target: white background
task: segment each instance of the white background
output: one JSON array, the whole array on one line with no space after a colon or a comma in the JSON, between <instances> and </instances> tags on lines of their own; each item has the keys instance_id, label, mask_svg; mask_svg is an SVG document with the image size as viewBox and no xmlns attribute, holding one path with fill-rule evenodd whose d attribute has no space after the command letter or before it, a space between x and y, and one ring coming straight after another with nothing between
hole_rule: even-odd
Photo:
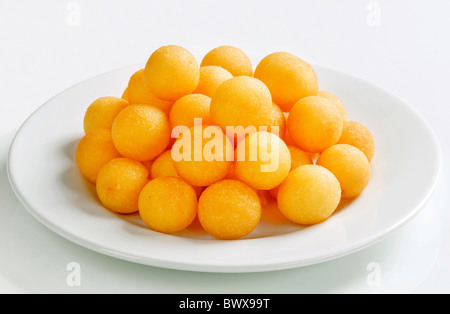
<instances>
[{"instance_id":1,"label":"white background","mask_svg":"<svg viewBox=\"0 0 450 314\"><path fill-rule=\"evenodd\" d=\"M178 293L235 292L252 293L349 292L450 292L450 210L448 194L450 174L450 125L450 78L450 2L445 0L386 0L382 1L350 0L300 0L155 1L132 0L122 1L64 1L60 0L30 1L0 0L0 205L0 292L141 292ZM106 257L77 246L48 231L30 216L14 197L7 181L4 164L11 133L39 106L54 95L85 79L119 67L145 61L154 49L167 44L179 44L201 56L214 47L225 44L234 45L253 55L263 55L276 51L290 51L312 63L331 67L366 79L401 97L422 113L433 127L440 140L444 159L442 176L436 191L428 206L413 221L389 238L370 248L337 260L310 267L275 272L234 275L185 272L141 266ZM75 261L81 265L82 273L81 287L69 287L66 283L66 264ZM367 284L367 265L373 261L381 266L382 285L373 287Z\"/></svg>"}]
</instances>

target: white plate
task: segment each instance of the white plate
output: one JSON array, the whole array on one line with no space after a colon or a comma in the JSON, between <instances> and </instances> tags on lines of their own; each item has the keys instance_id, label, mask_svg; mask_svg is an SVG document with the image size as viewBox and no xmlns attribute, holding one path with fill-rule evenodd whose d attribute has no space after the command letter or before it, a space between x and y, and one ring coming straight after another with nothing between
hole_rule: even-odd
<instances>
[{"instance_id":1,"label":"white plate","mask_svg":"<svg viewBox=\"0 0 450 314\"><path fill-rule=\"evenodd\" d=\"M83 136L82 123L86 108L96 98L108 95L120 95L126 85L128 78L140 66L130 66L101 75L74 86L55 97L42 106L26 121L17 134L10 149L8 170L11 183L17 196L33 216L46 226L60 235L78 244L98 252L118 258L138 263L168 268L212 272L252 272L291 268L313 264L336 258L364 248L382 239L396 230L417 214L429 198L437 182L441 163L441 156L438 142L432 130L422 117L402 100L371 84L357 78L323 67L315 66L322 89L335 93L342 99L348 111L349 119L362 122L372 131L376 140L376 150L372 165L372 177L368 187L357 199L322 224L308 227L262 223L245 239L234 241L220 241L206 235L198 235L186 232L175 235L167 235L148 230L136 216L120 217L104 209L99 203L95 195L95 189L84 181L76 166L74 159L77 142Z\"/></svg>"}]
</instances>

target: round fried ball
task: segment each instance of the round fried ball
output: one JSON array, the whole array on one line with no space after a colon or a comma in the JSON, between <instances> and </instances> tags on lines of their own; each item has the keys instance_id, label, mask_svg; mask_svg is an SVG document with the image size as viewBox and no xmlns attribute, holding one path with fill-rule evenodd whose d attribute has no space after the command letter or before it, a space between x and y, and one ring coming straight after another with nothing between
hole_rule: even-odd
<instances>
[{"instance_id":1,"label":"round fried ball","mask_svg":"<svg viewBox=\"0 0 450 314\"><path fill-rule=\"evenodd\" d=\"M93 102L88 108L85 114L84 119L84 130L86 134L94 130L103 128L104 129L111 129L114 120L121 110L128 106L128 102L120 98L114 97L101 97Z\"/></svg>"},{"instance_id":2,"label":"round fried ball","mask_svg":"<svg viewBox=\"0 0 450 314\"><path fill-rule=\"evenodd\" d=\"M301 149L311 153L320 152L337 143L341 135L343 127L343 118L337 109L328 99L317 96L311 96L302 99L295 104L289 113L288 122L288 127L289 135L293 142Z\"/></svg>"},{"instance_id":3,"label":"round fried ball","mask_svg":"<svg viewBox=\"0 0 450 314\"><path fill-rule=\"evenodd\" d=\"M90 132L83 137L77 146L76 155L76 162L83 176L90 182L95 184L97 179L98 174L102 167L111 160L121 156L114 146L110 130L106 129L97 129Z\"/></svg>"},{"instance_id":4,"label":"round fried ball","mask_svg":"<svg viewBox=\"0 0 450 314\"><path fill-rule=\"evenodd\" d=\"M291 162L290 171L291 171L300 166L305 165L310 165L314 164L309 154L294 146L287 145L288 148L291 156ZM278 194L279 186L278 186L268 191L270 195L271 196L276 199Z\"/></svg>"},{"instance_id":5,"label":"round fried ball","mask_svg":"<svg viewBox=\"0 0 450 314\"><path fill-rule=\"evenodd\" d=\"M141 69L131 76L127 89L127 96L129 104L136 104L141 105L145 104L147 105L151 105L160 109L168 116L172 107L173 101L168 101L157 98L150 90L148 86L145 84L144 75L144 69Z\"/></svg>"},{"instance_id":6,"label":"round fried ball","mask_svg":"<svg viewBox=\"0 0 450 314\"><path fill-rule=\"evenodd\" d=\"M361 150L366 156L370 163L372 159L374 154L375 148L375 143L374 138L372 134L365 126L360 123L353 121L346 120L344 123L342 134L337 144L348 144L357 148Z\"/></svg>"},{"instance_id":7,"label":"round fried ball","mask_svg":"<svg viewBox=\"0 0 450 314\"><path fill-rule=\"evenodd\" d=\"M231 73L220 66L201 66L200 69L200 78L199 83L194 93L202 94L207 96L212 97L215 92L220 85L227 80L232 78L233 76Z\"/></svg>"},{"instance_id":8,"label":"round fried ball","mask_svg":"<svg viewBox=\"0 0 450 314\"><path fill-rule=\"evenodd\" d=\"M173 45L164 46L156 50L150 57L146 65L144 73L145 82L152 93L157 97L164 100L170 100L174 101L179 98L185 95L190 94L196 89L199 82L200 76L199 66L193 55L188 51L181 47Z\"/></svg>"},{"instance_id":9,"label":"round fried ball","mask_svg":"<svg viewBox=\"0 0 450 314\"><path fill-rule=\"evenodd\" d=\"M338 97L331 93L323 91L319 91L317 94L317 96L323 97L331 101L336 107L344 120L347 120L347 113L344 105L340 99Z\"/></svg>"},{"instance_id":10,"label":"round fried ball","mask_svg":"<svg viewBox=\"0 0 450 314\"><path fill-rule=\"evenodd\" d=\"M288 148L284 142L277 136L271 133L265 132L255 132L250 134L242 141L238 145L236 149L234 167L236 175L243 182L256 189L267 190L271 189L279 185L285 179L289 172L291 164L291 156Z\"/></svg>"},{"instance_id":11,"label":"round fried ball","mask_svg":"<svg viewBox=\"0 0 450 314\"><path fill-rule=\"evenodd\" d=\"M309 165L313 164L313 162L310 156L310 154L294 146L288 146L291 156L291 167L290 169L291 171L300 166L305 165Z\"/></svg>"},{"instance_id":12,"label":"round fried ball","mask_svg":"<svg viewBox=\"0 0 450 314\"><path fill-rule=\"evenodd\" d=\"M176 171L174 166L173 161L171 154L171 150L166 151L160 155L153 161L151 169L151 177L154 179L161 177L170 176L177 177L178 175Z\"/></svg>"},{"instance_id":13,"label":"round fried ball","mask_svg":"<svg viewBox=\"0 0 450 314\"><path fill-rule=\"evenodd\" d=\"M288 131L287 123L289 115L289 113L285 113L284 111L284 114L286 122L286 130L283 138L282 138L286 145L295 146L295 144L289 134L289 129Z\"/></svg>"},{"instance_id":14,"label":"round fried ball","mask_svg":"<svg viewBox=\"0 0 450 314\"><path fill-rule=\"evenodd\" d=\"M317 164L326 168L334 174L340 183L342 191L342 198L349 199L357 196L365 189L369 182L371 173L370 164L367 158L362 151L357 148L347 144L338 144L329 148L322 153L317 160Z\"/></svg>"},{"instance_id":15,"label":"round fried ball","mask_svg":"<svg viewBox=\"0 0 450 314\"><path fill-rule=\"evenodd\" d=\"M219 239L227 240L238 239L251 233L260 221L261 213L261 205L257 194L252 188L241 182L236 180L224 180L207 187L199 199L198 216L202 227L210 234Z\"/></svg>"},{"instance_id":16,"label":"round fried ball","mask_svg":"<svg viewBox=\"0 0 450 314\"><path fill-rule=\"evenodd\" d=\"M202 125L211 125L212 123L210 117L210 108L211 98L207 96L200 94L191 94L182 97L175 102L170 113L169 119L171 128L178 126L183 126L190 127L194 126L194 118L202 118Z\"/></svg>"},{"instance_id":17,"label":"round fried ball","mask_svg":"<svg viewBox=\"0 0 450 314\"><path fill-rule=\"evenodd\" d=\"M318 79L312 67L306 62L292 54L285 52L278 52L269 55L262 59L255 70L254 77L259 79L266 84L272 94L273 100L283 111L288 112L297 101L304 97L316 95L318 91Z\"/></svg>"},{"instance_id":18,"label":"round fried ball","mask_svg":"<svg viewBox=\"0 0 450 314\"><path fill-rule=\"evenodd\" d=\"M128 103L128 88L126 88L123 93L121 97L121 99L126 100Z\"/></svg>"},{"instance_id":19,"label":"round fried ball","mask_svg":"<svg viewBox=\"0 0 450 314\"><path fill-rule=\"evenodd\" d=\"M341 195L341 190L339 182L333 174L325 168L314 165L306 165L295 168L281 185L277 197L279 209L284 216L295 223L309 225L320 223L329 218L335 211L340 201Z\"/></svg>"},{"instance_id":20,"label":"round fried ball","mask_svg":"<svg viewBox=\"0 0 450 314\"><path fill-rule=\"evenodd\" d=\"M144 222L152 229L156 231L169 234L178 232L183 230L191 224L196 216L197 210L197 197L192 187L180 178L176 177L160 177L153 180L146 185L142 191L139 198L139 213Z\"/></svg>"},{"instance_id":21,"label":"round fried ball","mask_svg":"<svg viewBox=\"0 0 450 314\"><path fill-rule=\"evenodd\" d=\"M284 114L280 108L275 104L273 104L272 112L269 123L268 124L269 126L267 131L276 135L280 137L280 138L284 138L286 133L286 119Z\"/></svg>"},{"instance_id":22,"label":"round fried ball","mask_svg":"<svg viewBox=\"0 0 450 314\"><path fill-rule=\"evenodd\" d=\"M261 204L262 206L261 219L274 224L285 224L289 222L290 222L280 211L278 207L278 205L276 199L269 199L267 203L263 204Z\"/></svg>"},{"instance_id":23,"label":"round fried ball","mask_svg":"<svg viewBox=\"0 0 450 314\"><path fill-rule=\"evenodd\" d=\"M112 137L115 145L120 154L126 157L139 161L145 161L152 160L163 152L167 147L169 143L171 130L170 130L168 118L161 110L155 107L146 105L130 105L121 111L114 121L112 128Z\"/></svg>"},{"instance_id":24,"label":"round fried ball","mask_svg":"<svg viewBox=\"0 0 450 314\"><path fill-rule=\"evenodd\" d=\"M179 176L191 184L197 186L208 186L223 179L228 174L233 158L233 150L231 142L223 132L218 127L212 126L194 126L185 130L177 140L172 148L172 157L174 161L175 169Z\"/></svg>"},{"instance_id":25,"label":"round fried ball","mask_svg":"<svg viewBox=\"0 0 450 314\"><path fill-rule=\"evenodd\" d=\"M179 177L175 169L173 161L171 154L171 150L167 150L155 159L152 163L150 173L153 180L160 177ZM192 185L193 188L198 198L203 191L203 187L196 186Z\"/></svg>"},{"instance_id":26,"label":"round fried ball","mask_svg":"<svg viewBox=\"0 0 450 314\"><path fill-rule=\"evenodd\" d=\"M106 208L114 212L122 214L130 214L138 211L138 201L141 191L148 182L148 170L140 162L125 158L120 158L109 161L101 170L97 179L97 193L100 200Z\"/></svg>"},{"instance_id":27,"label":"round fried ball","mask_svg":"<svg viewBox=\"0 0 450 314\"><path fill-rule=\"evenodd\" d=\"M254 78L246 76L238 76L230 79L223 83L216 91L211 100L210 112L212 121L221 128L225 133L227 127L241 127L245 128L250 127L258 128L260 126L267 126L272 117L273 109L273 104L271 98L270 92L262 82Z\"/></svg>"},{"instance_id":28,"label":"round fried ball","mask_svg":"<svg viewBox=\"0 0 450 314\"><path fill-rule=\"evenodd\" d=\"M215 48L206 54L201 63L201 66L219 66L227 70L234 76L253 76L253 70L251 62L247 55L241 50L235 47L229 46L221 46L216 48Z\"/></svg>"}]
</instances>

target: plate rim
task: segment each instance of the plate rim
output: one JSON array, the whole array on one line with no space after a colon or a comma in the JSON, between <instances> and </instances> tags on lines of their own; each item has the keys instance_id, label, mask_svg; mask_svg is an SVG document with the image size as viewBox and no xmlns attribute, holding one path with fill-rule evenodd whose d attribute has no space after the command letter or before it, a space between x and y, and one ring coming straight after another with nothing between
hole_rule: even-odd
<instances>
[{"instance_id":1,"label":"plate rim","mask_svg":"<svg viewBox=\"0 0 450 314\"><path fill-rule=\"evenodd\" d=\"M367 248L387 238L415 217L429 201L435 190L440 178L442 170L442 149L437 135L429 123L419 111L402 98L367 80L331 67L313 64L314 68L337 73L359 81L397 100L399 104L414 114L425 128L430 138L430 142L435 151L436 157L436 165L432 183L423 199L401 219L397 221L388 228L379 231L339 251L318 257L301 260L294 260L286 259L275 264L271 263L264 263L263 259L259 264L245 264L247 263L228 265L207 265L160 259L125 254L113 249L103 247L75 235L48 220L44 215L39 214L27 200L26 196L21 193L15 181L11 165L11 161L17 139L30 119L37 115L49 102L70 90L91 80L114 72L141 65L141 63L134 63L93 76L67 88L50 98L41 105L23 122L14 135L9 148L6 164L7 175L13 191L20 202L33 217L50 230L69 241L93 251L112 257L140 264L157 267L181 270L203 272L238 273L262 272L308 266L321 263L339 258ZM253 241L262 239L242 239L241 241Z\"/></svg>"}]
</instances>

